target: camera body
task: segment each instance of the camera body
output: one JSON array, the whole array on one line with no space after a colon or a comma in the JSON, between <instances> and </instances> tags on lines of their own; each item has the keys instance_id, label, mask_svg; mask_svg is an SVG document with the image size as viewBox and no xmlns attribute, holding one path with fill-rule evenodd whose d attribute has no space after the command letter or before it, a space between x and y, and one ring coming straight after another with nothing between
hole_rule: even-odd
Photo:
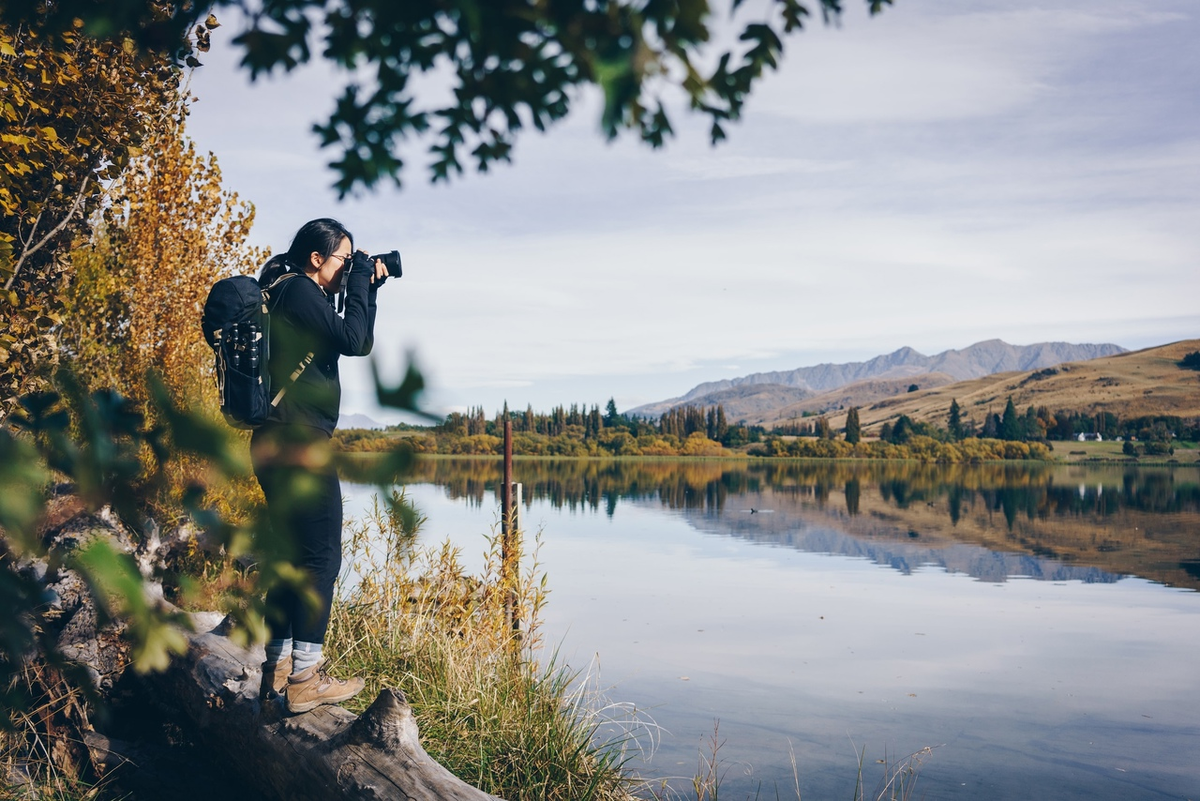
<instances>
[{"instance_id":1,"label":"camera body","mask_svg":"<svg viewBox=\"0 0 1200 801\"><path fill-rule=\"evenodd\" d=\"M362 251L356 251L346 266L345 273L347 278L351 273L356 273L360 271L374 274L374 264L377 260L383 262L387 271L387 275L374 281L376 288L390 277L398 278L402 276L402 269L401 258L397 249L386 253L368 256ZM339 312L344 302L339 300ZM345 284L343 278L343 292Z\"/></svg>"},{"instance_id":2,"label":"camera body","mask_svg":"<svg viewBox=\"0 0 1200 801\"><path fill-rule=\"evenodd\" d=\"M393 250L386 253L370 256L370 260L372 264L377 260L383 261L387 269L389 277L398 278L402 276L402 268L401 257L398 250Z\"/></svg>"},{"instance_id":3,"label":"camera body","mask_svg":"<svg viewBox=\"0 0 1200 801\"><path fill-rule=\"evenodd\" d=\"M377 260L383 262L387 270L387 275L376 280L374 284L376 289L390 277L398 278L402 276L402 269L401 258L397 249L386 253L370 256L361 251L356 251L345 268L346 276L355 271L374 272L374 264ZM340 314L344 309L345 288L346 284L343 278L337 300L337 310Z\"/></svg>"},{"instance_id":4,"label":"camera body","mask_svg":"<svg viewBox=\"0 0 1200 801\"><path fill-rule=\"evenodd\" d=\"M375 261L383 261L387 270L387 277L393 277L398 278L402 276L402 269L401 258L397 249L386 253L368 256L363 251L356 251L346 267L346 274L360 271L373 272Z\"/></svg>"}]
</instances>

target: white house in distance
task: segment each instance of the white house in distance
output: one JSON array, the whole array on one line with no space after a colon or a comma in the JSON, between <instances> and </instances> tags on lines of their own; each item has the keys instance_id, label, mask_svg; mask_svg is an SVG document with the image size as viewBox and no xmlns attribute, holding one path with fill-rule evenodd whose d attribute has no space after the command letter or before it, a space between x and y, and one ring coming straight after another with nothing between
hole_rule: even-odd
<instances>
[{"instance_id":1,"label":"white house in distance","mask_svg":"<svg viewBox=\"0 0 1200 801\"><path fill-rule=\"evenodd\" d=\"M1099 442L1104 440L1100 433L1079 433L1077 436L1077 441L1094 441Z\"/></svg>"}]
</instances>

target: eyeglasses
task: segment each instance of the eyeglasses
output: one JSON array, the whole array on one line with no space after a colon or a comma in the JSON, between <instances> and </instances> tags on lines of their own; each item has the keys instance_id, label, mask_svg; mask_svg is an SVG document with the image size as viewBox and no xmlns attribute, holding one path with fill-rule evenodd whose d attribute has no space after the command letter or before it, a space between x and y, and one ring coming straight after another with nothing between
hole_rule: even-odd
<instances>
[{"instance_id":1,"label":"eyeglasses","mask_svg":"<svg viewBox=\"0 0 1200 801\"><path fill-rule=\"evenodd\" d=\"M344 265L346 261L350 260L352 258L352 254L344 256L337 254L331 254L329 258L336 258L340 259L343 265Z\"/></svg>"}]
</instances>

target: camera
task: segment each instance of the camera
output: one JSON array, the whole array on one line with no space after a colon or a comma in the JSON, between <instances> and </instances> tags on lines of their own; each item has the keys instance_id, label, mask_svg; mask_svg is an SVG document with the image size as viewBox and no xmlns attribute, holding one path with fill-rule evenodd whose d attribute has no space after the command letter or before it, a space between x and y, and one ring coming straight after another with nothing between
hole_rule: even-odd
<instances>
[{"instance_id":1,"label":"camera","mask_svg":"<svg viewBox=\"0 0 1200 801\"><path fill-rule=\"evenodd\" d=\"M368 256L362 251L356 251L346 268L347 274L360 271L373 272L375 260L382 261L387 269L387 277L393 277L398 278L402 276L401 258L398 249L382 254Z\"/></svg>"},{"instance_id":2,"label":"camera","mask_svg":"<svg viewBox=\"0 0 1200 801\"><path fill-rule=\"evenodd\" d=\"M397 249L386 253L370 256L371 264L378 260L383 261L387 269L389 277L398 278L402 276L402 270L401 257Z\"/></svg>"}]
</instances>

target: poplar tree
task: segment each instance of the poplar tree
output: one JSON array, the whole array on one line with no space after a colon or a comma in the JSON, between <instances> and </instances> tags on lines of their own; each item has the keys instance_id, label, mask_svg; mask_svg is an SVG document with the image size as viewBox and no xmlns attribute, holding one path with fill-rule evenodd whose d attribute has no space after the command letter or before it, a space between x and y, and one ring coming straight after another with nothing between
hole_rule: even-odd
<instances>
[{"instance_id":1,"label":"poplar tree","mask_svg":"<svg viewBox=\"0 0 1200 801\"><path fill-rule=\"evenodd\" d=\"M847 414L845 433L845 442L852 444L856 444L860 442L861 436L861 428L858 407L851 407Z\"/></svg>"}]
</instances>

